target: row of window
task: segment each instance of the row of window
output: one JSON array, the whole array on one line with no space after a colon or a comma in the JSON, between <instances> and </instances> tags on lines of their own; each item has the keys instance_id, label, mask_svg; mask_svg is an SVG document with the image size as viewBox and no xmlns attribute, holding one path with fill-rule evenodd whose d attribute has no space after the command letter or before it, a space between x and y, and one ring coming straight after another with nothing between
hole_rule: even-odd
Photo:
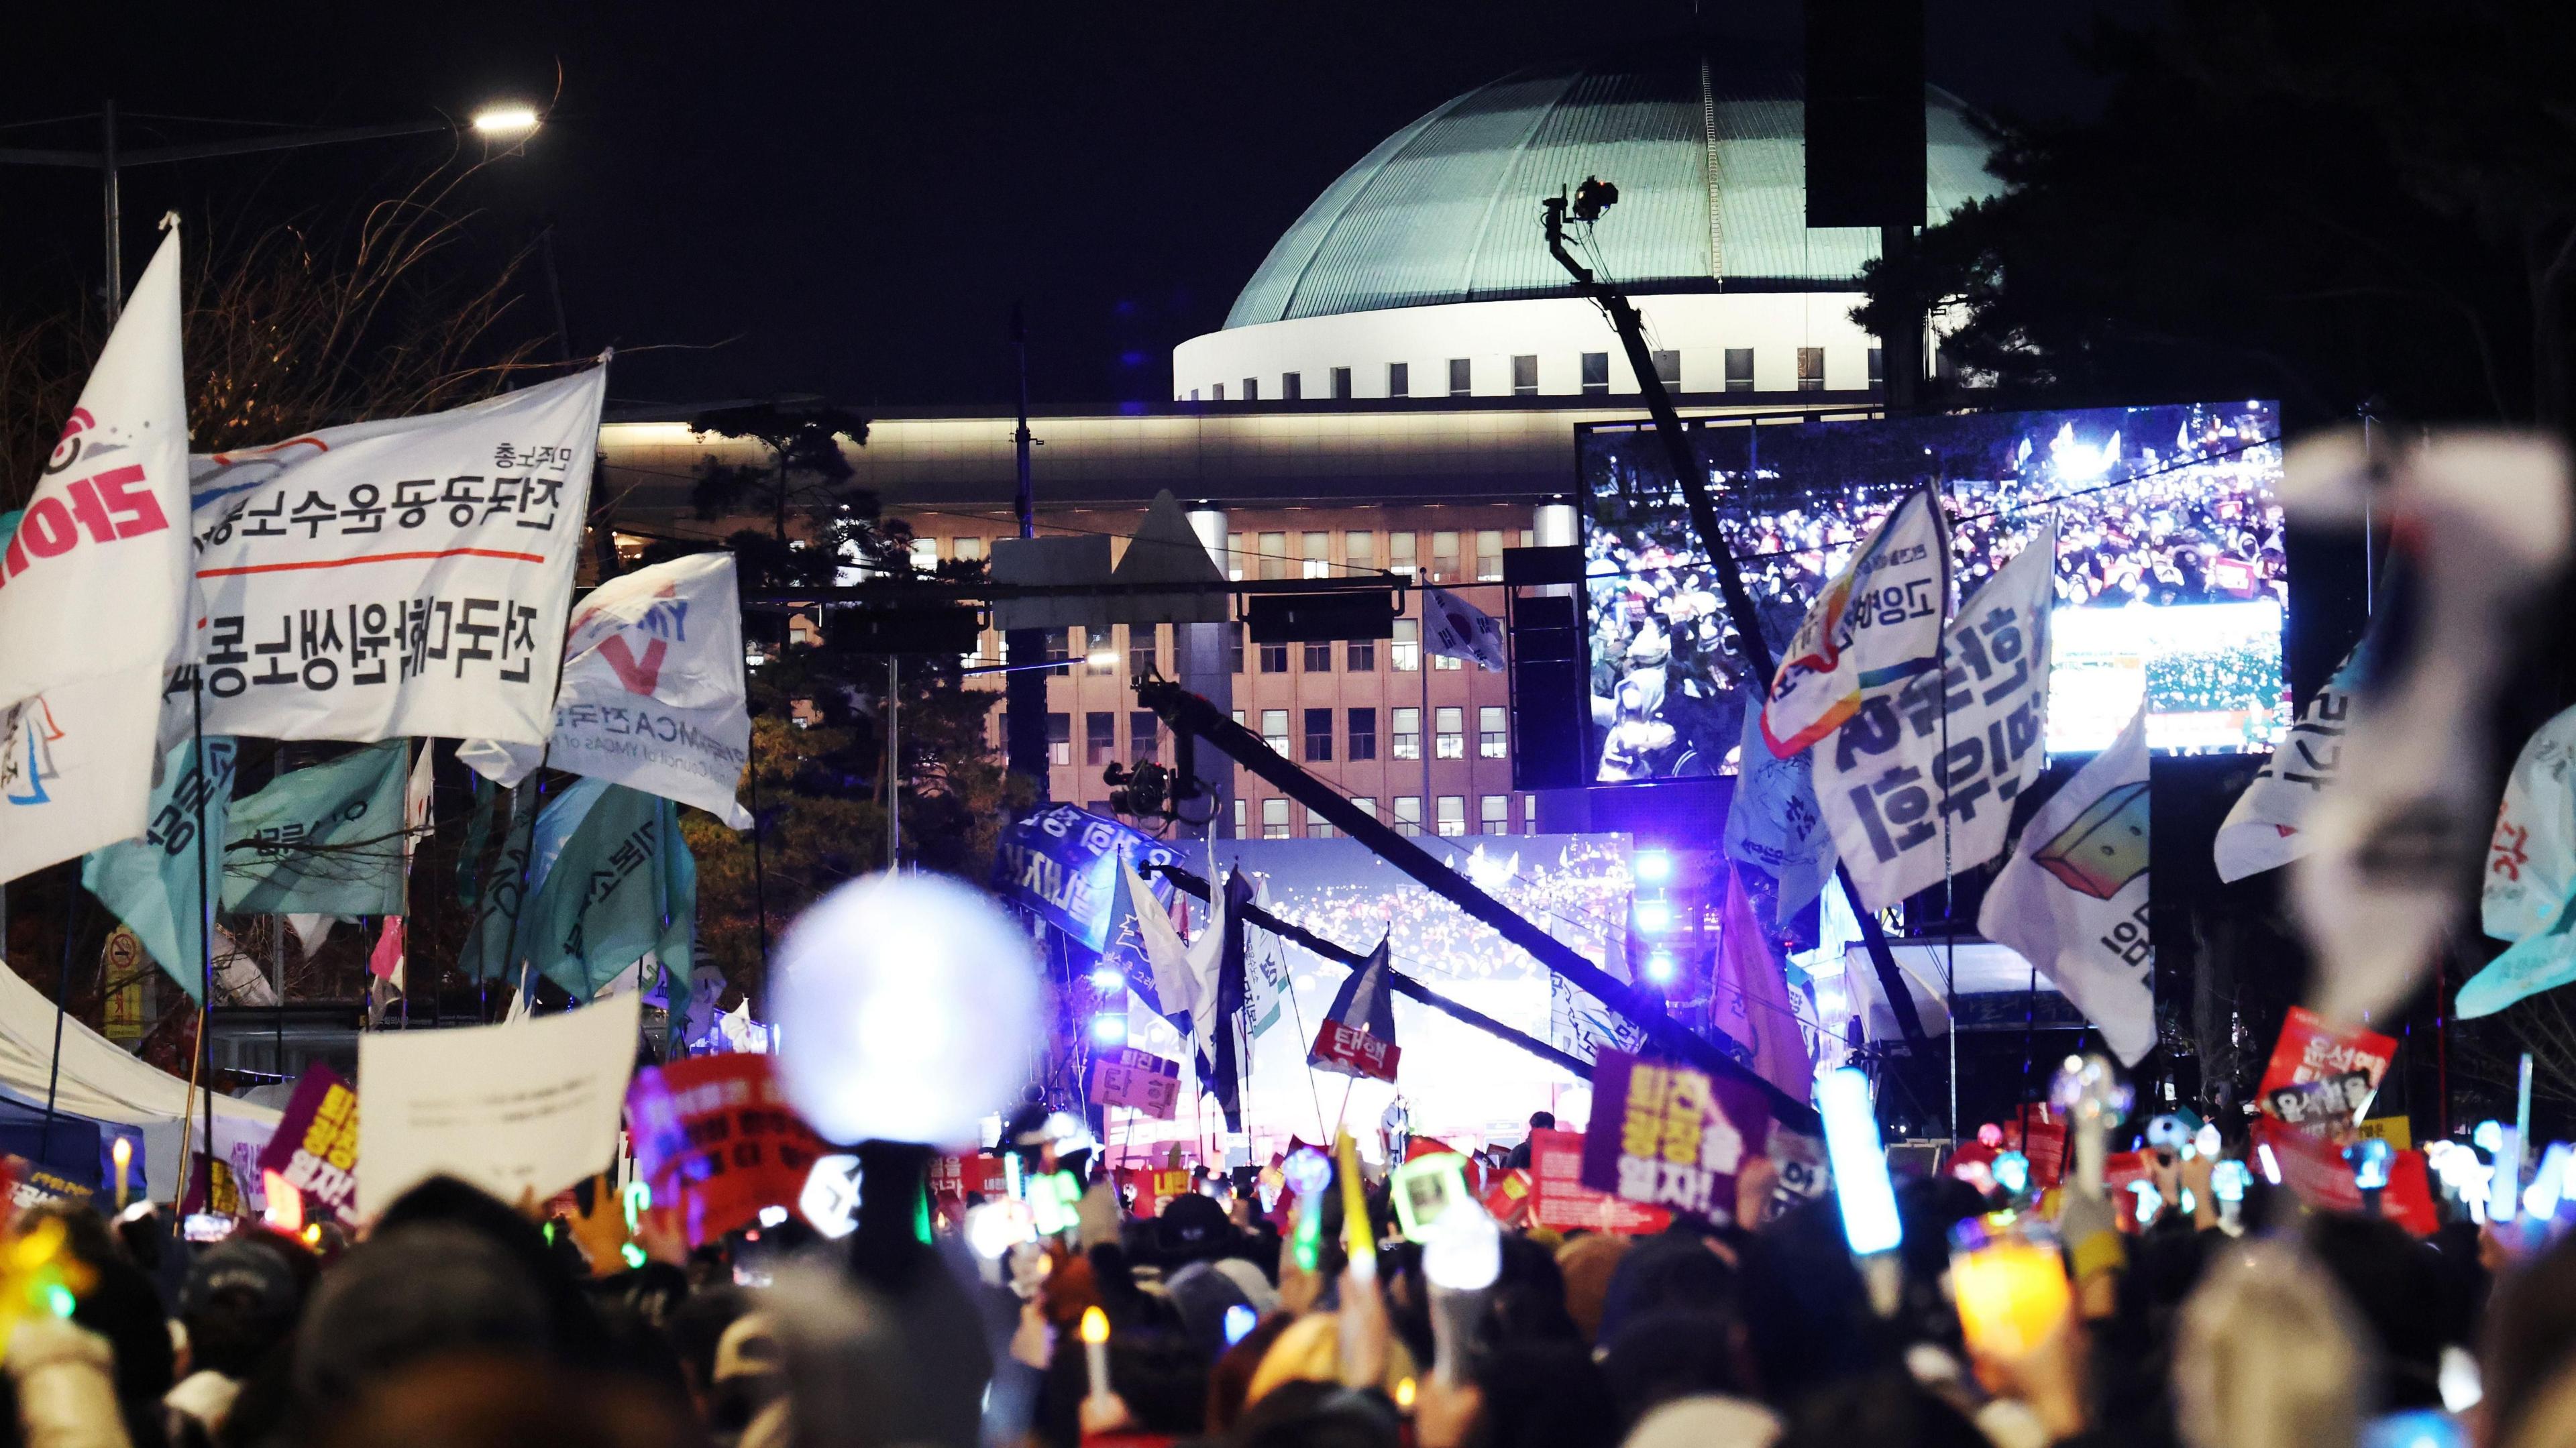
<instances>
[{"instance_id":1,"label":"row of window","mask_svg":"<svg viewBox=\"0 0 2576 1448\"><path fill-rule=\"evenodd\" d=\"M1730 392L1755 391L1755 348L1722 348L1723 368L1720 390ZM1796 389L1818 392L1826 387L1825 348L1804 346L1796 348ZM1580 353L1580 389L1582 396L1607 395L1611 389L1608 352ZM1540 394L1538 354L1516 354L1509 358L1511 395L1532 396ZM1447 361L1447 396L1468 397L1475 395L1474 358L1454 358ZM1667 388L1683 388L1682 361L1679 350L1657 350L1651 354L1656 373ZM1386 363L1387 397L1412 397L1410 363ZM1337 401L1353 398L1352 368L1329 368L1330 397ZM1279 398L1296 402L1304 398L1304 374L1288 371L1280 376ZM1245 377L1235 395L1239 400L1258 401L1262 399L1261 378ZM1868 349L1868 381L1874 387L1882 382L1882 349ZM1227 384L1219 383L1210 387L1211 401L1228 401ZM1192 388L1189 400L1201 400L1200 389Z\"/></svg>"},{"instance_id":2,"label":"row of window","mask_svg":"<svg viewBox=\"0 0 2576 1448\"><path fill-rule=\"evenodd\" d=\"M1333 672L1337 646L1331 642L1259 645L1248 651L1241 625L1234 625L1228 636L1229 670L1237 674L1245 672L1248 652L1261 674L1292 673L1292 657L1306 674ZM1092 626L1073 630L1048 630L1045 639L1046 661L1068 665L1081 660L1085 673L1099 677L1120 674L1115 633L1109 626ZM1126 626L1125 677L1164 676L1161 637L1157 625ZM1417 672L1422 665L1418 619L1394 620L1394 637L1386 641L1387 666L1394 672ZM1338 645L1342 669L1350 673L1376 673L1381 649L1377 640L1347 640ZM1433 671L1460 671L1464 664L1455 657L1433 656Z\"/></svg>"},{"instance_id":3,"label":"row of window","mask_svg":"<svg viewBox=\"0 0 2576 1448\"><path fill-rule=\"evenodd\" d=\"M1507 539L1526 549L1535 542L1532 530L1431 530L1426 560L1421 534L1410 531L1388 532L1382 558L1376 531L1350 529L1341 533L1340 559L1333 557L1333 532L1313 529L1293 536L1286 531L1228 534L1228 572L1231 580L1332 577L1337 567L1356 572L1390 571L1436 583L1500 580ZM916 537L911 544L910 561L917 572L934 572L941 560L941 541L933 537ZM959 536L948 541L948 557L959 560L982 560L988 556L989 539L979 536ZM1472 575L1461 566L1472 562Z\"/></svg>"},{"instance_id":4,"label":"row of window","mask_svg":"<svg viewBox=\"0 0 2576 1448\"><path fill-rule=\"evenodd\" d=\"M1260 734L1267 745L1284 756L1297 756L1296 746L1302 741L1302 759L1312 763L1329 763L1335 758L1335 709L1314 706L1299 711L1301 729L1292 737L1290 709L1260 710ZM1371 706L1344 709L1343 758L1355 763L1379 758L1379 709ZM1388 756L1397 760L1420 760L1422 711L1418 706L1387 709ZM1466 709L1462 706L1442 706L1432 709L1434 758L1466 759ZM1477 758L1503 759L1508 757L1507 711L1503 706L1477 706ZM1246 723L1244 711L1233 711L1237 724Z\"/></svg>"},{"instance_id":5,"label":"row of window","mask_svg":"<svg viewBox=\"0 0 2576 1448\"><path fill-rule=\"evenodd\" d=\"M1438 836L1457 837L1469 835L1468 796L1436 796L1432 824ZM1476 833L1501 836L1512 833L1510 795L1484 795L1477 798ZM1278 840L1292 837L1292 800L1273 796L1259 801L1259 837ZM1402 835L1417 836L1424 832L1421 796L1394 796L1392 826ZM1329 838L1339 833L1319 813L1307 807L1303 834L1308 838ZM1236 837L1251 837L1252 803L1238 796L1232 805ZM1537 833L1537 802L1535 796L1524 796L1523 834ZM1355 796L1350 802L1371 819L1379 818L1377 799Z\"/></svg>"}]
</instances>

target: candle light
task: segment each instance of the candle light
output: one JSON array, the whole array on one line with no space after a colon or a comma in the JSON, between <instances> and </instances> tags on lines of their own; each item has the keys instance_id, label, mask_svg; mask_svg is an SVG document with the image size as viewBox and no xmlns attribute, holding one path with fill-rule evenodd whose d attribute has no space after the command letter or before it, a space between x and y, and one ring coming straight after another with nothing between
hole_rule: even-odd
<instances>
[{"instance_id":1,"label":"candle light","mask_svg":"<svg viewBox=\"0 0 2576 1448\"><path fill-rule=\"evenodd\" d=\"M2008 1238L1952 1257L1951 1271L1955 1303L1966 1343L1975 1352L2018 1359L2036 1348L2068 1313L2073 1298L2060 1256L2056 1248Z\"/></svg>"},{"instance_id":2,"label":"candle light","mask_svg":"<svg viewBox=\"0 0 2576 1448\"><path fill-rule=\"evenodd\" d=\"M1085 1346L1090 1396L1107 1399L1112 1394L1107 1347L1109 1336L1109 1324L1104 1311L1097 1304L1086 1309L1080 1321L1079 1334Z\"/></svg>"},{"instance_id":3,"label":"candle light","mask_svg":"<svg viewBox=\"0 0 2576 1448\"><path fill-rule=\"evenodd\" d=\"M282 1173L264 1169L263 1173L264 1217L268 1227L290 1236L298 1234L304 1225L300 1191L290 1183Z\"/></svg>"},{"instance_id":4,"label":"candle light","mask_svg":"<svg viewBox=\"0 0 2576 1448\"><path fill-rule=\"evenodd\" d=\"M129 1170L132 1153L132 1144L130 1138L120 1135L114 1139L111 1148L111 1155L116 1174L115 1203L117 1211L121 1213L127 1204L129 1192Z\"/></svg>"}]
</instances>

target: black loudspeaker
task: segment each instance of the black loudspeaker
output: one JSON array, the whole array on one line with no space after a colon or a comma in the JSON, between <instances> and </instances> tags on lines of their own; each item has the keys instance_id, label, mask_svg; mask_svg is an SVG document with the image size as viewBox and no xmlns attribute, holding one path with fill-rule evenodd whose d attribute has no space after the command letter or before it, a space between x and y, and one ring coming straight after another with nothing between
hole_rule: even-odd
<instances>
[{"instance_id":1,"label":"black loudspeaker","mask_svg":"<svg viewBox=\"0 0 2576 1448\"><path fill-rule=\"evenodd\" d=\"M1244 620L1251 643L1272 644L1391 639L1396 612L1392 590L1306 594L1259 594L1247 599Z\"/></svg>"},{"instance_id":2,"label":"black loudspeaker","mask_svg":"<svg viewBox=\"0 0 2576 1448\"><path fill-rule=\"evenodd\" d=\"M983 623L979 610L971 607L914 606L863 606L833 609L823 624L824 646L831 653L971 656L979 649Z\"/></svg>"},{"instance_id":3,"label":"black loudspeaker","mask_svg":"<svg viewBox=\"0 0 2576 1448\"><path fill-rule=\"evenodd\" d=\"M1806 36L1805 156L1807 225L1813 227L1921 226L1926 222L1924 0L1805 0Z\"/></svg>"},{"instance_id":4,"label":"black loudspeaker","mask_svg":"<svg viewBox=\"0 0 2576 1448\"><path fill-rule=\"evenodd\" d=\"M1525 791L1584 787L1590 783L1591 763L1587 653L1578 599L1567 596L1530 595L1513 598L1510 623L1511 703L1514 719L1513 785Z\"/></svg>"}]
</instances>

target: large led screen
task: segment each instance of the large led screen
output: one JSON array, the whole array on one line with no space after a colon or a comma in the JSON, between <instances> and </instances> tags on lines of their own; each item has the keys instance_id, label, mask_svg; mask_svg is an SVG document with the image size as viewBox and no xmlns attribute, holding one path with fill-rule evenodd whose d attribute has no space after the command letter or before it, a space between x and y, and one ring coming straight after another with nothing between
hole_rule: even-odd
<instances>
[{"instance_id":1,"label":"large led screen","mask_svg":"<svg viewBox=\"0 0 2576 1448\"><path fill-rule=\"evenodd\" d=\"M1734 552L1775 653L1873 524L1918 483L1937 486L1952 524L1956 588L1963 598L2054 515L2059 535L2047 744L2052 753L2085 753L2104 747L2147 697L2150 744L2168 752L2269 751L2286 725L2281 640L2287 589L2277 490L2282 459L2274 404L2248 402L1868 420L1752 424L1715 419L1690 431ZM1679 489L1650 426L1601 425L1580 429L1596 778L1604 783L1732 772L1744 715L1733 631Z\"/></svg>"}]
</instances>

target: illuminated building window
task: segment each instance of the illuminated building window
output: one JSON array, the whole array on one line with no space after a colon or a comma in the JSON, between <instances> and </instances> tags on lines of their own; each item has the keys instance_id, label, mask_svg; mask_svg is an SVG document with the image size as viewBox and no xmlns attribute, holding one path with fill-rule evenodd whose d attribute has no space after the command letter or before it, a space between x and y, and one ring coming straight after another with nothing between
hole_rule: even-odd
<instances>
[{"instance_id":1,"label":"illuminated building window","mask_svg":"<svg viewBox=\"0 0 2576 1448\"><path fill-rule=\"evenodd\" d=\"M1391 757L1398 760L1418 760L1421 756L1421 710L1417 707L1399 707L1391 710Z\"/></svg>"},{"instance_id":2,"label":"illuminated building window","mask_svg":"<svg viewBox=\"0 0 2576 1448\"><path fill-rule=\"evenodd\" d=\"M1049 746L1050 764L1065 765L1072 763L1071 726L1069 712L1050 712L1046 715Z\"/></svg>"},{"instance_id":3,"label":"illuminated building window","mask_svg":"<svg viewBox=\"0 0 2576 1448\"><path fill-rule=\"evenodd\" d=\"M1311 807L1306 810L1307 838L1332 838L1336 832L1331 823L1318 811Z\"/></svg>"},{"instance_id":4,"label":"illuminated building window","mask_svg":"<svg viewBox=\"0 0 2576 1448\"><path fill-rule=\"evenodd\" d=\"M1104 663L1088 662L1096 656L1113 655L1115 651L1112 628L1105 626L1092 626L1085 629L1085 648L1086 672L1095 675L1109 675L1117 671L1114 656Z\"/></svg>"},{"instance_id":5,"label":"illuminated building window","mask_svg":"<svg viewBox=\"0 0 2576 1448\"><path fill-rule=\"evenodd\" d=\"M1355 530L1346 533L1344 537L1344 550L1347 565L1354 571L1363 571L1375 568L1374 532Z\"/></svg>"},{"instance_id":6,"label":"illuminated building window","mask_svg":"<svg viewBox=\"0 0 2576 1448\"><path fill-rule=\"evenodd\" d=\"M1319 579L1331 577L1332 568L1329 557L1329 532L1309 531L1302 534L1300 552L1303 578Z\"/></svg>"},{"instance_id":7,"label":"illuminated building window","mask_svg":"<svg viewBox=\"0 0 2576 1448\"><path fill-rule=\"evenodd\" d=\"M1461 707L1443 706L1434 710L1435 736L1435 756L1442 759L1461 759L1465 757L1463 720L1465 711Z\"/></svg>"},{"instance_id":8,"label":"illuminated building window","mask_svg":"<svg viewBox=\"0 0 2576 1448\"><path fill-rule=\"evenodd\" d=\"M1459 556L1460 534L1456 531L1435 531L1432 535L1430 574L1434 583L1446 583L1457 581L1459 577Z\"/></svg>"},{"instance_id":9,"label":"illuminated building window","mask_svg":"<svg viewBox=\"0 0 2576 1448\"><path fill-rule=\"evenodd\" d=\"M1391 642L1391 662L1395 672L1414 672L1420 668L1419 621L1412 619L1398 619L1393 621L1393 636Z\"/></svg>"},{"instance_id":10,"label":"illuminated building window","mask_svg":"<svg viewBox=\"0 0 2576 1448\"><path fill-rule=\"evenodd\" d=\"M1499 530L1480 530L1476 535L1476 576L1479 581L1498 582L1503 579L1503 533Z\"/></svg>"},{"instance_id":11,"label":"illuminated building window","mask_svg":"<svg viewBox=\"0 0 2576 1448\"><path fill-rule=\"evenodd\" d=\"M1415 796L1399 796L1394 799L1394 817L1396 830L1404 836L1419 836L1422 832L1422 799Z\"/></svg>"},{"instance_id":12,"label":"illuminated building window","mask_svg":"<svg viewBox=\"0 0 2576 1448\"><path fill-rule=\"evenodd\" d=\"M1411 579L1418 575L1417 556L1418 535L1409 531L1389 533L1389 571Z\"/></svg>"},{"instance_id":13,"label":"illuminated building window","mask_svg":"<svg viewBox=\"0 0 2576 1448\"><path fill-rule=\"evenodd\" d=\"M910 563L916 572L929 573L936 572L940 559L937 539L917 537L912 540L910 547Z\"/></svg>"},{"instance_id":14,"label":"illuminated building window","mask_svg":"<svg viewBox=\"0 0 2576 1448\"><path fill-rule=\"evenodd\" d=\"M1487 835L1506 835L1510 833L1509 814L1509 797L1505 795L1487 795L1480 798L1480 832Z\"/></svg>"},{"instance_id":15,"label":"illuminated building window","mask_svg":"<svg viewBox=\"0 0 2576 1448\"><path fill-rule=\"evenodd\" d=\"M1437 800L1436 829L1439 835L1445 837L1460 837L1466 834L1466 801L1464 796L1439 796Z\"/></svg>"},{"instance_id":16,"label":"illuminated building window","mask_svg":"<svg viewBox=\"0 0 2576 1448\"><path fill-rule=\"evenodd\" d=\"M1500 759L1507 757L1506 709L1501 706L1479 706L1479 758Z\"/></svg>"},{"instance_id":17,"label":"illuminated building window","mask_svg":"<svg viewBox=\"0 0 2576 1448\"><path fill-rule=\"evenodd\" d=\"M1283 532L1263 532L1257 536L1258 576L1264 580L1279 580L1288 577L1287 534Z\"/></svg>"},{"instance_id":18,"label":"illuminated building window","mask_svg":"<svg viewBox=\"0 0 2576 1448\"><path fill-rule=\"evenodd\" d=\"M1265 745L1284 756L1290 753L1291 747L1289 736L1288 711L1284 709L1266 709L1261 712L1261 732Z\"/></svg>"},{"instance_id":19,"label":"illuminated building window","mask_svg":"<svg viewBox=\"0 0 2576 1448\"><path fill-rule=\"evenodd\" d=\"M1290 837L1289 800L1279 797L1272 797L1262 801L1262 838L1267 839L1285 839Z\"/></svg>"},{"instance_id":20,"label":"illuminated building window","mask_svg":"<svg viewBox=\"0 0 2576 1448\"><path fill-rule=\"evenodd\" d=\"M1242 533L1228 533L1227 538L1227 573L1230 581L1241 581L1245 576L1245 557L1247 550L1247 540Z\"/></svg>"},{"instance_id":21,"label":"illuminated building window","mask_svg":"<svg viewBox=\"0 0 2576 1448\"><path fill-rule=\"evenodd\" d=\"M1085 762L1087 766L1101 766L1113 762L1115 755L1115 715L1109 712L1091 712L1086 714L1085 743Z\"/></svg>"},{"instance_id":22,"label":"illuminated building window","mask_svg":"<svg viewBox=\"0 0 2576 1448\"><path fill-rule=\"evenodd\" d=\"M1377 818L1377 800L1373 797L1352 797L1351 803L1360 813L1373 820Z\"/></svg>"},{"instance_id":23,"label":"illuminated building window","mask_svg":"<svg viewBox=\"0 0 2576 1448\"><path fill-rule=\"evenodd\" d=\"M1237 839L1245 836L1247 803L1244 799L1238 796L1232 802L1232 820L1234 835Z\"/></svg>"}]
</instances>

